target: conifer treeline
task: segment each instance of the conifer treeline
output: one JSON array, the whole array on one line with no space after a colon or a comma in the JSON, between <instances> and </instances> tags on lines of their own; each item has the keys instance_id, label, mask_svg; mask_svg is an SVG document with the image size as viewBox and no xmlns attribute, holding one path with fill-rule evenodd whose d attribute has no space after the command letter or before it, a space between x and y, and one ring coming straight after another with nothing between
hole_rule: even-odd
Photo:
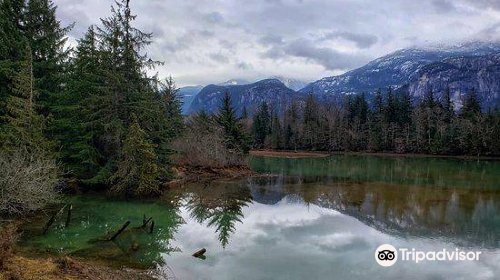
<instances>
[{"instance_id":1,"label":"conifer treeline","mask_svg":"<svg viewBox=\"0 0 500 280\"><path fill-rule=\"evenodd\" d=\"M448 88L438 100L431 89L418 103L414 101L405 87L396 93L389 88L385 93L378 89L370 107L364 94L348 96L342 104L319 104L313 95L309 95L304 102L296 102L290 105L283 116L279 116L269 108L267 104L263 104L248 123L253 136L254 148L297 150L346 151L357 151L411 153L446 155L500 155L500 111L494 110L482 113L480 100L473 90L463 97L461 110L455 110Z\"/></svg>"},{"instance_id":2,"label":"conifer treeline","mask_svg":"<svg viewBox=\"0 0 500 280\"><path fill-rule=\"evenodd\" d=\"M101 20L101 24L90 27L74 49L67 49L66 36L71 27L62 27L56 16L56 6L49 0L0 0L0 136L0 151L24 150L34 146L58 158L67 173L90 185L114 186L111 190L126 194L151 194L157 192L157 180L168 178L169 150L168 145L171 139L177 136L182 126L180 103L176 96L176 88L172 79L162 82L155 76L150 76L146 72L158 64L143 53L145 47L151 42L152 34L142 32L133 26L135 16L130 12L129 0L118 0L112 8L110 16Z\"/></svg>"}]
</instances>

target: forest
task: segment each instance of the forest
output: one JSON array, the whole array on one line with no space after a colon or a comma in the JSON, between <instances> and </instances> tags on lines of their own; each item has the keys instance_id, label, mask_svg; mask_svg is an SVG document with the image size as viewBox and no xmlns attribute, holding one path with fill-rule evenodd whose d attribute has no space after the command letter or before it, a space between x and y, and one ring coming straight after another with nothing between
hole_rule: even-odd
<instances>
[{"instance_id":1,"label":"forest","mask_svg":"<svg viewBox=\"0 0 500 280\"><path fill-rule=\"evenodd\" d=\"M108 16L97 25L91 26L74 47L68 43L68 33L73 26L63 26L56 16L57 8L51 0L1 0L0 6L0 159L2 198L1 213L23 213L39 209L57 200L58 192L68 188L68 182L74 182L85 190L103 190L114 196L126 197L159 195L161 184L176 177L174 166L208 167L244 166L250 149L383 152L446 155L500 156L500 114L498 110L483 111L473 89L465 96L461 108L455 109L448 89L438 99L431 89L419 102L413 99L405 88L376 91L373 102L368 102L365 94L347 95L344 102L327 104L319 102L313 95L290 104L283 115L279 115L264 102L256 112L247 112L245 107L241 115L232 103L230 91L220 96L222 104L216 114L201 113L182 117L178 90L172 77L162 80L154 74L155 66L163 64L146 55L146 49L153 39L153 34L144 32L134 26L135 15L131 12L129 0L117 1Z\"/></svg>"},{"instance_id":2,"label":"forest","mask_svg":"<svg viewBox=\"0 0 500 280\"><path fill-rule=\"evenodd\" d=\"M461 109L455 108L448 88L442 93L440 99L431 89L418 101L408 93L407 87L396 90L389 88L384 92L380 89L374 95L374 99L370 107L365 94L347 95L343 102L327 104L321 103L311 94L305 101L292 103L281 117L264 103L252 117L247 116L244 109L242 117L252 135L254 148L261 149L373 152L406 153L441 155L496 156L500 155L500 113L498 109L484 112L481 107L481 102L473 89L463 97Z\"/></svg>"}]
</instances>

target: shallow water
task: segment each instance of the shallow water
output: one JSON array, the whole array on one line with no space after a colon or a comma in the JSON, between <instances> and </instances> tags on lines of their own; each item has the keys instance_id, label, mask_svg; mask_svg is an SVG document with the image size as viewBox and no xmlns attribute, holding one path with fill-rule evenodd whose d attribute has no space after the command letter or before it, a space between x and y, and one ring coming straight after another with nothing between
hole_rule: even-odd
<instances>
[{"instance_id":1,"label":"shallow water","mask_svg":"<svg viewBox=\"0 0 500 280\"><path fill-rule=\"evenodd\" d=\"M303 159L251 158L251 165L256 171L275 175L230 181L202 182L166 192L160 200L148 202L124 202L108 200L100 195L87 195L70 197L74 208L72 222L68 228L64 227L64 213L45 236L38 235L47 218L35 220L26 227L20 246L32 252L48 252L101 260L111 264L138 267L155 266L178 279L468 279L500 279L500 161L470 161L451 159L338 155L323 159ZM393 267L380 267L373 256L377 246L388 243L397 248L414 248L419 251L468 250L482 252L479 261L423 261L419 263L398 260ZM135 228L142 223L143 214L154 219L155 227L151 235L147 229L133 229L119 236L115 242L89 242L114 231L129 219ZM190 255L201 248L207 248L206 259L196 259Z\"/></svg>"}]
</instances>

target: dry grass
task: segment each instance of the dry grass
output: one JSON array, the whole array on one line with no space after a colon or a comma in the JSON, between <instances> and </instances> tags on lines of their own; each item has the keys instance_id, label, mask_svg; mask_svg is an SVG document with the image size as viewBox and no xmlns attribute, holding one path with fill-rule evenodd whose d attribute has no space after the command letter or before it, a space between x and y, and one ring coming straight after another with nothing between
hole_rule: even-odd
<instances>
[{"instance_id":1,"label":"dry grass","mask_svg":"<svg viewBox=\"0 0 500 280\"><path fill-rule=\"evenodd\" d=\"M56 259L49 258L47 259L31 259L20 256L14 256L6 261L4 269L0 271L0 280L22 280L27 279L32 280L78 280L82 279L103 280L151 280L155 279L144 271L125 269L117 270L95 264L83 263L67 257Z\"/></svg>"},{"instance_id":2,"label":"dry grass","mask_svg":"<svg viewBox=\"0 0 500 280\"><path fill-rule=\"evenodd\" d=\"M0 229L0 269L3 269L5 263L8 259L12 257L13 253L13 247L17 239L16 228L13 224L9 224L2 226Z\"/></svg>"}]
</instances>

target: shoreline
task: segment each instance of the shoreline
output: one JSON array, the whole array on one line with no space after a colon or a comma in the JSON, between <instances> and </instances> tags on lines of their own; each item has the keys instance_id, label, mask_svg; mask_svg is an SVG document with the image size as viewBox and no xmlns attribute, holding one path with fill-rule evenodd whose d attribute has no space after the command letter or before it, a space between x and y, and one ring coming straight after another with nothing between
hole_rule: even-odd
<instances>
[{"instance_id":1,"label":"shoreline","mask_svg":"<svg viewBox=\"0 0 500 280\"><path fill-rule=\"evenodd\" d=\"M317 152L305 151L275 150L253 150L249 152L251 156L273 157L278 158L325 158L330 156L331 154L327 152Z\"/></svg>"},{"instance_id":2,"label":"shoreline","mask_svg":"<svg viewBox=\"0 0 500 280\"><path fill-rule=\"evenodd\" d=\"M226 167L215 167L193 166L189 166L183 165L173 167L172 170L176 175L176 179L161 184L162 187L172 187L181 186L186 183L196 182L203 181L211 181L225 179L235 179L257 175L257 173L251 169L248 165L232 166Z\"/></svg>"},{"instance_id":3,"label":"shoreline","mask_svg":"<svg viewBox=\"0 0 500 280\"><path fill-rule=\"evenodd\" d=\"M264 157L285 158L326 158L330 156L337 155L348 155L365 156L398 157L421 158L446 158L450 159L473 160L500 160L500 157L492 156L478 156L456 155L440 155L426 154L404 153L382 152L348 152L336 151L332 152L322 151L308 151L300 150L296 151L290 150L252 150L249 155L256 156Z\"/></svg>"}]
</instances>

